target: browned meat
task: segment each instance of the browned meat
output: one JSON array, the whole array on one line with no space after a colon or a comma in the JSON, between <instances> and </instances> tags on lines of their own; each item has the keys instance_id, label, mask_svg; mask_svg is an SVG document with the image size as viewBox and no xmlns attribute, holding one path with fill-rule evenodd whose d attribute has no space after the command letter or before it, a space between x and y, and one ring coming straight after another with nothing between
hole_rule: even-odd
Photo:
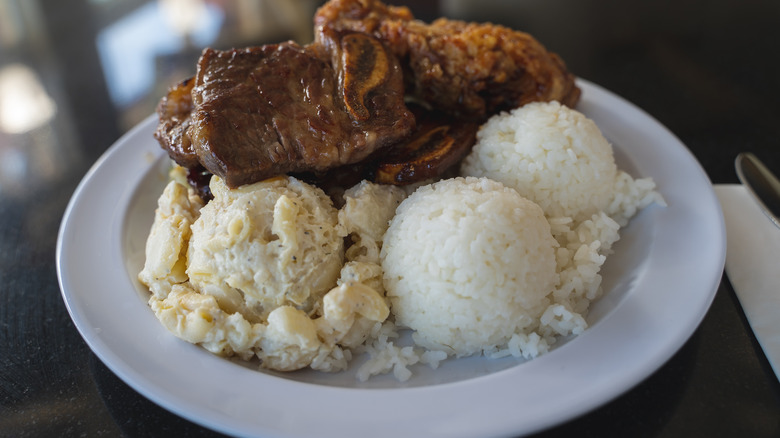
<instances>
[{"instance_id":1,"label":"browned meat","mask_svg":"<svg viewBox=\"0 0 780 438\"><path fill-rule=\"evenodd\" d=\"M193 107L191 92L194 82L194 78L189 78L170 88L167 94L160 101L157 108L159 123L154 135L161 145L176 162L185 167L189 168L199 166L199 161L192 147L190 139L187 133L191 120L191 114Z\"/></svg>"},{"instance_id":2,"label":"browned meat","mask_svg":"<svg viewBox=\"0 0 780 438\"><path fill-rule=\"evenodd\" d=\"M532 36L497 25L470 23L452 20L440 19L428 24L415 19L407 8L387 6L376 0L331 0L319 9L315 17L315 34L318 41L325 32L349 29L374 35L394 51L409 71L406 78L407 92L452 115L480 120L500 111L514 108L529 102L557 100L569 106L575 106L581 93L559 56L549 52Z\"/></svg>"},{"instance_id":3,"label":"browned meat","mask_svg":"<svg viewBox=\"0 0 780 438\"><path fill-rule=\"evenodd\" d=\"M556 100L574 107L581 93L561 59L529 35L500 26L440 19L430 24L415 19L407 8L387 6L376 0L331 0L318 10L315 19L315 42L305 47L291 42L230 51L205 50L199 61L196 77L172 88L157 107L160 120L155 136L173 159L188 169L194 186L203 186L213 172L233 187L288 173L307 175L321 182L323 177L340 183L364 176L384 183L405 184L440 175L463 157L473 143L477 125L491 115L529 102ZM424 112L425 120L415 131L415 118L403 102L406 94L433 108L432 112Z\"/></svg>"},{"instance_id":4,"label":"browned meat","mask_svg":"<svg viewBox=\"0 0 780 438\"><path fill-rule=\"evenodd\" d=\"M414 118L403 103L402 73L396 59L371 37L357 33L345 33L330 45L338 62L338 76L318 46L303 47L292 42L247 49L225 51L205 50L200 58L193 92L194 110L189 134L199 159L205 168L224 179L228 185L233 187L290 172L319 171L359 161L378 149L395 143L410 133L414 125Z\"/></svg>"},{"instance_id":5,"label":"browned meat","mask_svg":"<svg viewBox=\"0 0 780 438\"><path fill-rule=\"evenodd\" d=\"M414 113L417 127L409 137L390 147L382 149L360 162L347 166L341 166L324 173L297 174L296 176L318 186L329 193L338 193L339 189L350 187L365 179L381 184L400 185L407 185L447 175L471 149L476 140L476 134L479 128L479 123L453 119L438 111L427 109L420 105L410 104L410 108Z\"/></svg>"},{"instance_id":6,"label":"browned meat","mask_svg":"<svg viewBox=\"0 0 780 438\"><path fill-rule=\"evenodd\" d=\"M411 137L386 151L372 166L371 177L373 181L381 184L404 185L415 183L440 176L468 154L475 142L479 124L474 122L455 120L450 117L446 117L440 112L414 107L417 124L417 128Z\"/></svg>"},{"instance_id":7,"label":"browned meat","mask_svg":"<svg viewBox=\"0 0 780 438\"><path fill-rule=\"evenodd\" d=\"M206 49L200 58L192 92L192 110L190 119L182 118L184 111L177 112L175 117L162 118L158 138L174 160L188 168L196 167L189 150L193 151L199 163L210 172L223 178L229 186L234 187L290 172L322 171L361 160L380 148L396 143L408 135L414 127L414 116L405 106L402 73L396 58L371 36L352 32L340 32L329 39L327 45L302 46L291 42L237 50L221 51ZM187 101L176 87L161 103L161 108L172 107L171 103ZM186 135L164 134L184 132L187 122Z\"/></svg>"}]
</instances>

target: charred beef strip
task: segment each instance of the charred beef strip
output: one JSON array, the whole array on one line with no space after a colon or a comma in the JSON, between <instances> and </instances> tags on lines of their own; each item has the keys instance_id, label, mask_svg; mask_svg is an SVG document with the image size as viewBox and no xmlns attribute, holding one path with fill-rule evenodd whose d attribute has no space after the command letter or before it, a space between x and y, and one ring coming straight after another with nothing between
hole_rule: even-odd
<instances>
[{"instance_id":1,"label":"charred beef strip","mask_svg":"<svg viewBox=\"0 0 780 438\"><path fill-rule=\"evenodd\" d=\"M441 176L462 160L471 150L476 141L476 135L480 125L474 121L452 119L440 111L430 110L418 105L409 105L416 117L417 127L411 136L394 147L385 149L377 153L377 157L370 167L369 176L376 183L396 185L406 185L420 182Z\"/></svg>"},{"instance_id":2,"label":"charred beef strip","mask_svg":"<svg viewBox=\"0 0 780 438\"><path fill-rule=\"evenodd\" d=\"M403 186L422 182L440 177L456 176L457 165L470 151L476 140L476 134L480 126L477 122L454 119L441 112L413 102L407 105L415 116L416 128L409 137L389 147L379 150L361 162L336 168L324 173L310 173L298 174L294 176L316 185L329 193L338 193L340 188L348 188L365 179L376 183Z\"/></svg>"}]
</instances>

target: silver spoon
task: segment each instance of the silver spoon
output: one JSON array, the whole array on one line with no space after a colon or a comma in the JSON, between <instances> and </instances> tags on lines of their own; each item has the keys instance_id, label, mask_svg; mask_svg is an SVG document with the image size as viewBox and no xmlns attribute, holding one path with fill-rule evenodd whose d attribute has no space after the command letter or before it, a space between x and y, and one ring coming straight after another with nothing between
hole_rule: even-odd
<instances>
[{"instance_id":1,"label":"silver spoon","mask_svg":"<svg viewBox=\"0 0 780 438\"><path fill-rule=\"evenodd\" d=\"M745 152L738 155L735 161L735 166L738 177L748 191L757 201L765 215L780 229L780 181L753 153Z\"/></svg>"}]
</instances>

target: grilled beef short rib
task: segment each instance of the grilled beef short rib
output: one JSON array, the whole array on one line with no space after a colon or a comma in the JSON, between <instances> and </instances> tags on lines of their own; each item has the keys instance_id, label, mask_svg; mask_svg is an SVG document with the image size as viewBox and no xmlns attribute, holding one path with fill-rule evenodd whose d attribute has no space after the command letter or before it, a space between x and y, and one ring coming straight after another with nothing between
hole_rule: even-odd
<instances>
[{"instance_id":1,"label":"grilled beef short rib","mask_svg":"<svg viewBox=\"0 0 780 438\"><path fill-rule=\"evenodd\" d=\"M184 167L194 168L193 157L208 171L224 179L229 186L235 187L292 172L318 172L359 161L379 149L396 143L406 137L414 128L414 115L405 107L402 72L397 60L379 41L369 35L353 32L334 33L327 44L302 46L293 42L224 51L205 49L200 58L191 91L192 105L189 119L185 115L186 100L184 90L189 83L173 88L158 107L161 123L156 136L172 158Z\"/></svg>"}]
</instances>

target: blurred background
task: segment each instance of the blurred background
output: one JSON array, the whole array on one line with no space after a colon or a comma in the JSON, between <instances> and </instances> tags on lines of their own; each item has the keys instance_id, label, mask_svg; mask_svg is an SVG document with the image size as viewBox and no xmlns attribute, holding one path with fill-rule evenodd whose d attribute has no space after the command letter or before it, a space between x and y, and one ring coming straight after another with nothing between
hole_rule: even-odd
<instances>
[{"instance_id":1,"label":"blurred background","mask_svg":"<svg viewBox=\"0 0 780 438\"><path fill-rule=\"evenodd\" d=\"M93 159L123 133L153 112L157 102L169 86L193 73L200 51L205 47L229 48L292 39L305 42L312 39L311 17L318 2L308 0L279 1L233 0L66 0L0 0L0 164L0 190L6 195L29 190L30 184L58 177L57 173L88 156Z\"/></svg>"}]
</instances>

